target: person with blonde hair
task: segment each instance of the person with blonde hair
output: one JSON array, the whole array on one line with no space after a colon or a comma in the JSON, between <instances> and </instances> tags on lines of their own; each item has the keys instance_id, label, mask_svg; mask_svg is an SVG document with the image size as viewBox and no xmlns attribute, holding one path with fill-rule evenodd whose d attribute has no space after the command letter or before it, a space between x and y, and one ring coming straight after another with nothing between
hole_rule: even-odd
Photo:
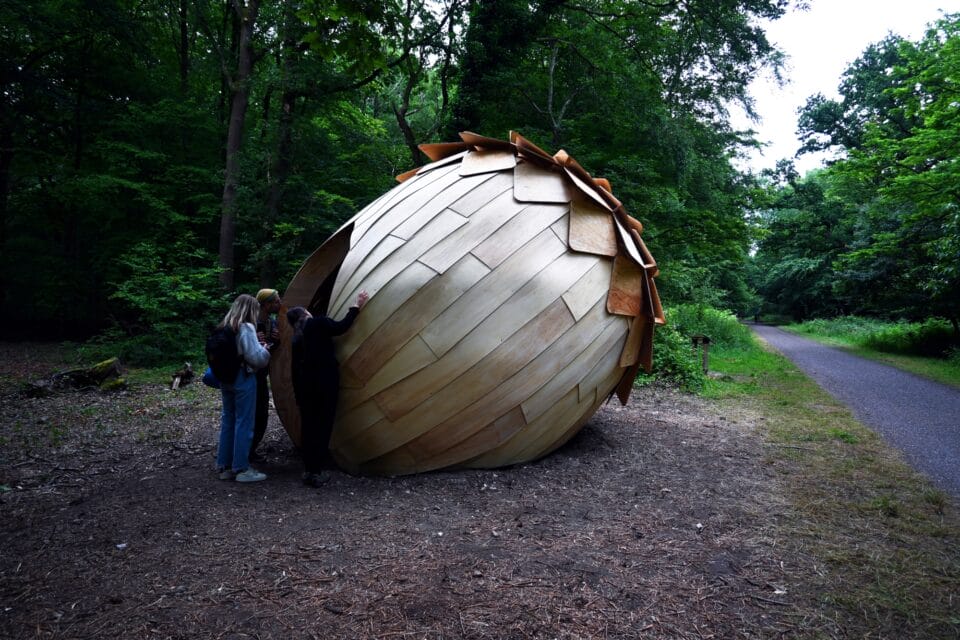
<instances>
[{"instance_id":1,"label":"person with blonde hair","mask_svg":"<svg viewBox=\"0 0 960 640\"><path fill-rule=\"evenodd\" d=\"M267 475L249 466L249 454L253 436L256 402L257 380L256 372L269 364L270 353L257 339L255 324L261 307L254 297L247 294L241 294L236 298L220 325L231 329L236 337L236 349L241 361L235 381L231 383L221 382L222 409L217 461L220 479L241 482L255 482L265 480Z\"/></svg>"}]
</instances>

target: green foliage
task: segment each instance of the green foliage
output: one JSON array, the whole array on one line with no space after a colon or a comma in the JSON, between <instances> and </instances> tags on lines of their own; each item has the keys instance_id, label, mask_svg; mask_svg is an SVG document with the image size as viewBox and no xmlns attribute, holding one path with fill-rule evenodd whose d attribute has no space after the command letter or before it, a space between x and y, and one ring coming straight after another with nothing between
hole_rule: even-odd
<instances>
[{"instance_id":1,"label":"green foliage","mask_svg":"<svg viewBox=\"0 0 960 640\"><path fill-rule=\"evenodd\" d=\"M950 322L940 318L930 318L922 322L897 321L893 322L854 316L846 316L837 318L812 320L790 328L800 333L837 339L847 344L864 347L880 352L942 358L948 358L960 345L960 337L956 333Z\"/></svg>"},{"instance_id":2,"label":"green foliage","mask_svg":"<svg viewBox=\"0 0 960 640\"><path fill-rule=\"evenodd\" d=\"M753 339L749 329L741 323L735 315L728 311L714 308L700 304L681 304L670 308L667 312L668 322L681 334L688 337L696 335L702 335L710 338L712 346L735 349L749 346Z\"/></svg>"},{"instance_id":3,"label":"green foliage","mask_svg":"<svg viewBox=\"0 0 960 640\"><path fill-rule=\"evenodd\" d=\"M934 357L947 357L951 349L960 347L960 339L946 320L938 318L930 318L920 323L898 322L864 336L863 345L878 351Z\"/></svg>"},{"instance_id":4,"label":"green foliage","mask_svg":"<svg viewBox=\"0 0 960 640\"><path fill-rule=\"evenodd\" d=\"M261 3L253 32L253 68L241 86L250 92L239 150L231 149L230 212L237 224L232 238L234 282L246 292L266 285L283 288L305 257L350 216L394 185L393 177L415 165L416 143L427 142L446 124L446 141L465 128L501 138L514 129L554 152L564 147L595 175L611 178L616 194L646 227L645 239L662 266L661 291L676 304L696 302L748 312L758 305L747 281L751 230L742 213L749 187L729 161L749 138L731 129L726 108L733 101L749 106L746 85L762 68L777 70L781 59L757 24L759 18L777 18L786 7L778 0L694 0L680 5L601 0L567 4L558 0L430 3L311 1L296 3ZM194 349L200 328L220 316L225 301L217 289L213 257L219 250L225 186L225 151L237 82L239 17L233 3L202 1L186 3L42 2L0 4L0 62L11 71L0 78L6 107L0 115L0 200L0 322L5 332L33 331L45 337L86 337L106 330L97 344L139 363L184 358ZM660 337L671 348L671 328Z\"/></svg>"},{"instance_id":5,"label":"green foliage","mask_svg":"<svg viewBox=\"0 0 960 640\"><path fill-rule=\"evenodd\" d=\"M647 384L657 379L669 382L690 391L700 391L703 387L705 378L700 361L692 349L690 338L677 330L669 324L658 327L655 332L652 374L639 373L638 380L639 384Z\"/></svg>"},{"instance_id":6,"label":"green foliage","mask_svg":"<svg viewBox=\"0 0 960 640\"><path fill-rule=\"evenodd\" d=\"M820 316L854 314L917 319L940 315L955 322L960 316L960 166L955 160L960 152L960 86L954 81L960 71L960 14L952 14L936 22L918 43L891 36L869 48L847 69L840 87L841 101L812 97L800 117L800 128L805 138L804 150L836 149L842 158L824 170L801 180L788 178L787 184L769 185L773 195L763 199L763 235L758 248L758 286L771 312L789 313L797 320Z\"/></svg>"},{"instance_id":7,"label":"green foliage","mask_svg":"<svg viewBox=\"0 0 960 640\"><path fill-rule=\"evenodd\" d=\"M220 320L231 300L217 288L217 268L206 266L214 262L212 256L187 249L176 255L163 254L153 243L143 242L132 247L120 260L127 272L123 280L116 283L111 299L120 302L127 313L125 321L118 319L115 326L90 343L91 353L112 353L131 365L144 366L195 360L208 330Z\"/></svg>"}]
</instances>

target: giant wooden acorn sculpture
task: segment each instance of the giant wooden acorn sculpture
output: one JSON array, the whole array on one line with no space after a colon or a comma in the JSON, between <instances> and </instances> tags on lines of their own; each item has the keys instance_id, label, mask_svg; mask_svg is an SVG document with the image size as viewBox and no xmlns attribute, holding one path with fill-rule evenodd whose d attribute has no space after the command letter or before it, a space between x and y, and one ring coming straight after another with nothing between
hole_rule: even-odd
<instances>
[{"instance_id":1,"label":"giant wooden acorn sculpture","mask_svg":"<svg viewBox=\"0 0 960 640\"><path fill-rule=\"evenodd\" d=\"M341 367L340 400L330 448L341 467L353 473L399 475L450 467L492 468L528 461L549 453L570 439L613 392L625 403L639 367L651 368L653 326L664 321L654 281L658 268L640 236L642 225L627 214L604 180L593 178L562 150L553 157L514 133L509 142L463 133L462 142L424 145L420 148L434 162L397 178L402 183L359 212L306 260L283 296L285 304L340 318L364 288L372 296L349 332L338 339L337 354ZM270 364L275 403L284 426L295 443L300 439L299 415L290 384L290 330L281 312L281 345Z\"/></svg>"}]
</instances>

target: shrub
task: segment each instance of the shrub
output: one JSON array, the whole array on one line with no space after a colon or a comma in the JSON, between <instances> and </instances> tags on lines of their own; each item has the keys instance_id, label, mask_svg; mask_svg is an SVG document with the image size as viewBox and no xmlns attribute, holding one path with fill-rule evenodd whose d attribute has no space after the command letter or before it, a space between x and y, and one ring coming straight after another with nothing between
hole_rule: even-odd
<instances>
[{"instance_id":1,"label":"shrub","mask_svg":"<svg viewBox=\"0 0 960 640\"><path fill-rule=\"evenodd\" d=\"M669 382L691 391L700 391L703 387L705 377L702 370L700 360L692 350L689 337L682 334L668 322L668 324L657 328L655 334L653 360L653 371L650 376L642 372L637 380L643 385L657 379Z\"/></svg>"},{"instance_id":2,"label":"shrub","mask_svg":"<svg viewBox=\"0 0 960 640\"><path fill-rule=\"evenodd\" d=\"M957 340L948 321L938 318L930 318L921 323L898 322L894 324L888 324L864 337L861 341L862 345L883 352L945 358L949 356L951 349L957 347Z\"/></svg>"},{"instance_id":3,"label":"shrub","mask_svg":"<svg viewBox=\"0 0 960 640\"><path fill-rule=\"evenodd\" d=\"M695 335L703 335L709 337L713 346L733 348L740 347L748 347L751 343L751 338L749 330L741 324L735 315L728 311L698 304L681 304L667 310L668 325L672 325L676 331L686 337L688 346L690 345L690 338Z\"/></svg>"}]
</instances>

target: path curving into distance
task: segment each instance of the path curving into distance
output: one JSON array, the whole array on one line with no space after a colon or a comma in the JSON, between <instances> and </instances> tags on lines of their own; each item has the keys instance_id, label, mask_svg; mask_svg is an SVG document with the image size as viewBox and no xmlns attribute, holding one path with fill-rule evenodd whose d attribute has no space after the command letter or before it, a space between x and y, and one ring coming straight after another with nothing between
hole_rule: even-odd
<instances>
[{"instance_id":1,"label":"path curving into distance","mask_svg":"<svg viewBox=\"0 0 960 640\"><path fill-rule=\"evenodd\" d=\"M751 325L755 333L787 358L828 392L849 407L857 419L878 433L889 443L904 452L909 463L926 474L938 487L960 498L960 390L886 365L862 358L770 326Z\"/></svg>"}]
</instances>

